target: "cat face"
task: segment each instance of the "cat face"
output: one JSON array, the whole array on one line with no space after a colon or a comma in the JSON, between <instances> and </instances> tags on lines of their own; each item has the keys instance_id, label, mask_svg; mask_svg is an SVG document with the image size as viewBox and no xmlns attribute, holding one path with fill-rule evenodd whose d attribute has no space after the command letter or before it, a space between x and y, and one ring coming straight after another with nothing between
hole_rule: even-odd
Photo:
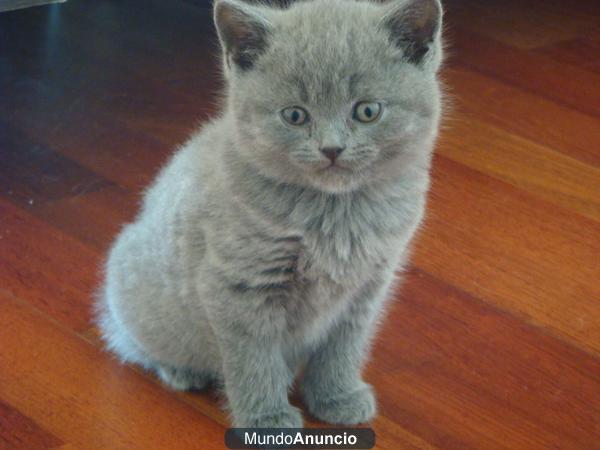
<instances>
[{"instance_id":1,"label":"cat face","mask_svg":"<svg viewBox=\"0 0 600 450\"><path fill-rule=\"evenodd\" d=\"M235 117L240 156L257 168L264 175L285 183L298 184L336 193L352 191L365 184L400 176L408 166L428 162L440 115L440 94L436 76L441 59L440 34L441 9L437 0L394 1L384 5L350 0L316 0L297 3L285 10L253 6L234 0L221 0L216 3L215 18L224 50L225 70L229 86L229 106Z\"/></svg>"}]
</instances>

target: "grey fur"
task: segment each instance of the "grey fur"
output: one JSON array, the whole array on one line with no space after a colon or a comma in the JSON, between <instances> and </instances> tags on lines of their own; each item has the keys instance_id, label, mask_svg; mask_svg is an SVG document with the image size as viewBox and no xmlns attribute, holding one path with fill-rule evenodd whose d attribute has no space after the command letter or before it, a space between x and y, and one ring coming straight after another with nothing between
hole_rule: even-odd
<instances>
[{"instance_id":1,"label":"grey fur","mask_svg":"<svg viewBox=\"0 0 600 450\"><path fill-rule=\"evenodd\" d=\"M123 359L156 371L164 382L176 389L202 388L212 380L223 383L235 427L301 427L302 415L288 403L288 391L300 367L306 364L301 390L310 413L320 419L337 424L355 424L372 420L377 410L372 388L361 379L361 369L397 271L407 259L409 244L423 217L429 183L430 159L440 120L441 96L437 75L441 60L441 8L437 0L402 0L382 4L351 0L315 0L296 3L287 9L250 5L237 0L216 0L217 23L223 48L228 101L222 115L208 124L175 154L146 194L138 220L124 228L110 252L106 268L106 279L98 302L99 322L109 348ZM352 105L359 101L381 101L385 112L375 123L364 124L352 119ZM309 110L312 121L302 128L283 123L279 110L297 104ZM337 163L346 169L325 169L330 162L318 150L331 145L346 147ZM438 14L424 25L418 9L434 5ZM431 37L415 31L415 24L429 27ZM419 35L418 45L405 38Z\"/></svg>"}]
</instances>

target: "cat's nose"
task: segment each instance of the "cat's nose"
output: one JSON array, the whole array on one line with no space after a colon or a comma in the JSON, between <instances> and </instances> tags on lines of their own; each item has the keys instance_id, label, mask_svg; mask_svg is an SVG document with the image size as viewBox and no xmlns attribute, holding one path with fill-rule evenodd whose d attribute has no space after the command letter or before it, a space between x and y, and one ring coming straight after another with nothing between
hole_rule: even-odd
<instances>
[{"instance_id":1,"label":"cat's nose","mask_svg":"<svg viewBox=\"0 0 600 450\"><path fill-rule=\"evenodd\" d=\"M339 156L345 149L345 147L341 147L338 146L334 147L326 147L321 149L321 153L323 153L332 163L336 163L335 162Z\"/></svg>"}]
</instances>

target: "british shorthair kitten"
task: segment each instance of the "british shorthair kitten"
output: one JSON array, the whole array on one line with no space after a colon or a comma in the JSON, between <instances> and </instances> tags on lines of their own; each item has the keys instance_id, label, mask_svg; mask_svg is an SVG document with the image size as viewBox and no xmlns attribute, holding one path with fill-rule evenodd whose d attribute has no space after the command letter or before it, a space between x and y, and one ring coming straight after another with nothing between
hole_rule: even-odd
<instances>
[{"instance_id":1,"label":"british shorthair kitten","mask_svg":"<svg viewBox=\"0 0 600 450\"><path fill-rule=\"evenodd\" d=\"M98 299L99 323L109 348L122 359L155 371L165 383L176 390L201 389L212 381L223 385L235 427L302 427L302 413L288 403L288 391L301 367L305 369L299 385L307 408L314 417L335 424L357 424L372 420L377 411L373 388L360 377L370 344L398 270L406 260L410 242L423 217L429 183L429 169L441 113L441 91L437 75L442 58L441 35L442 8L438 0L394 0L386 2L351 0L305 0L283 8L232 0L215 0L214 16L223 52L223 65L227 85L225 109L176 153L147 192L137 220L123 229L108 256L105 281Z\"/></svg>"}]
</instances>

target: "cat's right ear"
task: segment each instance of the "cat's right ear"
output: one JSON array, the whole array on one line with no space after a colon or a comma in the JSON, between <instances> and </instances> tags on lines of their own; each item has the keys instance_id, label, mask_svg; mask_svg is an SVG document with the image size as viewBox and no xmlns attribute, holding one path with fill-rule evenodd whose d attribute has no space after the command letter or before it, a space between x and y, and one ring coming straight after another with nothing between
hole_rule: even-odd
<instances>
[{"instance_id":1,"label":"cat's right ear","mask_svg":"<svg viewBox=\"0 0 600 450\"><path fill-rule=\"evenodd\" d=\"M257 59L266 48L270 25L260 9L237 0L216 0L214 7L214 19L219 37L225 56L225 62L230 69L234 65L242 71L250 70L254 65Z\"/></svg>"}]
</instances>

